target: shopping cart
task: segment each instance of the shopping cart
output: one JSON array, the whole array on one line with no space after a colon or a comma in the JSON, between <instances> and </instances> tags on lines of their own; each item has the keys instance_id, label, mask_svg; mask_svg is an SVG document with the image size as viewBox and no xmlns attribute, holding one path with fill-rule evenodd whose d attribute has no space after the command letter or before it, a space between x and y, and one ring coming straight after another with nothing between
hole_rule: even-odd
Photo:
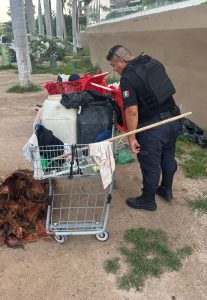
<instances>
[{"instance_id":1,"label":"shopping cart","mask_svg":"<svg viewBox=\"0 0 207 300\"><path fill-rule=\"evenodd\" d=\"M91 86L94 88L101 89L107 94L111 95L113 99L117 102L120 108L122 113L123 125L124 126L117 125L118 129L121 131L125 132L127 131L126 126L125 115L123 105L123 100L122 93L120 87L118 89L112 86L109 87L104 85L105 84L95 82L91 82Z\"/></svg>"},{"instance_id":2,"label":"shopping cart","mask_svg":"<svg viewBox=\"0 0 207 300\"><path fill-rule=\"evenodd\" d=\"M66 236L73 235L87 235L91 234L96 236L99 241L106 241L109 235L106 230L108 219L114 181L114 177L112 175L112 183L104 190L98 166L90 155L89 145L70 145L54 146L33 146L30 148L33 158L34 177L37 179L44 179L48 180L48 207L46 223L47 232L54 234L55 240L59 243L64 243Z\"/></svg>"},{"instance_id":3,"label":"shopping cart","mask_svg":"<svg viewBox=\"0 0 207 300\"><path fill-rule=\"evenodd\" d=\"M102 86L107 86L107 85L104 79L107 74L109 74L109 72L101 73L97 72L97 74L90 75L86 73L85 73L83 77L77 80L62 82L47 82L42 86L47 90L49 95L62 94L67 94L73 92L78 92L84 90L95 90L101 93L105 92L104 91L101 87L97 87L92 85L91 83L99 84Z\"/></svg>"},{"instance_id":4,"label":"shopping cart","mask_svg":"<svg viewBox=\"0 0 207 300\"><path fill-rule=\"evenodd\" d=\"M118 129L125 132L126 130L126 126L124 110L123 105L123 99L122 94L120 88L117 89L112 86L113 87L108 87L106 82L105 80L105 76L109 74L109 72L101 73L97 70L97 74L90 75L86 73L84 75L81 79L72 81L60 82L48 82L43 85L44 88L47 89L49 95L62 94L67 94L73 92L78 92L84 90L94 90L98 92L103 94L107 94L111 95L113 99L117 102L121 110L122 114L123 122L124 122L123 126L117 125Z\"/></svg>"}]
</instances>

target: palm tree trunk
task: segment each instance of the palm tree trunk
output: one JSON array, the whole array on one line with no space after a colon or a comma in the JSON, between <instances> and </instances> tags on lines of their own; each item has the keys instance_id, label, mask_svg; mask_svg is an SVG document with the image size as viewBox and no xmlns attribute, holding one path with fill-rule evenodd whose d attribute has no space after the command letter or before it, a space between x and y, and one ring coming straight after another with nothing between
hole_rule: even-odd
<instances>
[{"instance_id":1,"label":"palm tree trunk","mask_svg":"<svg viewBox=\"0 0 207 300\"><path fill-rule=\"evenodd\" d=\"M62 14L63 9L62 4L62 0L56 0L56 35L59 39L63 40L63 12Z\"/></svg>"},{"instance_id":2,"label":"palm tree trunk","mask_svg":"<svg viewBox=\"0 0 207 300\"><path fill-rule=\"evenodd\" d=\"M79 1L77 2L78 4L77 4L76 19L76 39L77 45L79 48L80 44L80 32L79 17Z\"/></svg>"},{"instance_id":3,"label":"palm tree trunk","mask_svg":"<svg viewBox=\"0 0 207 300\"><path fill-rule=\"evenodd\" d=\"M63 28L63 37L65 41L67 38L66 26L65 22L64 11L64 1L61 2L63 2L62 7L62 14Z\"/></svg>"},{"instance_id":4,"label":"palm tree trunk","mask_svg":"<svg viewBox=\"0 0 207 300\"><path fill-rule=\"evenodd\" d=\"M63 15L63 36L65 41L67 38L66 26L65 21L64 12Z\"/></svg>"},{"instance_id":5,"label":"palm tree trunk","mask_svg":"<svg viewBox=\"0 0 207 300\"><path fill-rule=\"evenodd\" d=\"M72 0L72 27L73 43L73 52L76 53L77 53L77 0Z\"/></svg>"},{"instance_id":6,"label":"palm tree trunk","mask_svg":"<svg viewBox=\"0 0 207 300\"><path fill-rule=\"evenodd\" d=\"M46 33L47 37L50 39L52 39L52 34L51 19L50 1L48 0L44 0L44 5L45 17Z\"/></svg>"},{"instance_id":7,"label":"palm tree trunk","mask_svg":"<svg viewBox=\"0 0 207 300\"><path fill-rule=\"evenodd\" d=\"M41 2L42 1L38 0L38 25L39 33L40 35L44 35L44 30L42 16L42 11Z\"/></svg>"},{"instance_id":8,"label":"palm tree trunk","mask_svg":"<svg viewBox=\"0 0 207 300\"><path fill-rule=\"evenodd\" d=\"M33 1L31 0L25 0L25 5L26 15L27 25L28 33L31 35L33 35L35 31L35 27L34 10Z\"/></svg>"},{"instance_id":9,"label":"palm tree trunk","mask_svg":"<svg viewBox=\"0 0 207 300\"><path fill-rule=\"evenodd\" d=\"M14 41L16 49L16 53L18 68L20 86L25 87L27 87L31 85L31 65L29 53L27 34L26 28L26 24L24 6L23 0L10 0L10 6L12 22L12 26L14 37Z\"/></svg>"}]
</instances>

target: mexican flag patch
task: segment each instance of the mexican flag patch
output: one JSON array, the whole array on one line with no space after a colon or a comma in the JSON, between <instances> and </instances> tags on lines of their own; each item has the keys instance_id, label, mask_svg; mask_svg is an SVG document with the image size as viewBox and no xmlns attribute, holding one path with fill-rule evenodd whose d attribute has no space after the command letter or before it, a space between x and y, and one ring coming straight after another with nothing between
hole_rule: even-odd
<instances>
[{"instance_id":1,"label":"mexican flag patch","mask_svg":"<svg viewBox=\"0 0 207 300\"><path fill-rule=\"evenodd\" d=\"M129 91L129 90L123 92L123 97L124 99L129 97L130 96Z\"/></svg>"}]
</instances>

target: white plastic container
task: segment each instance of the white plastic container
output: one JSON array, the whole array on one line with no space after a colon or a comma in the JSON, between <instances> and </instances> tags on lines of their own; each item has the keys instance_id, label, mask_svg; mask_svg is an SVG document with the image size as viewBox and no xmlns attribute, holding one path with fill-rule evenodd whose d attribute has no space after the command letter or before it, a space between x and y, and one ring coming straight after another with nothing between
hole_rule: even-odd
<instances>
[{"instance_id":1,"label":"white plastic container","mask_svg":"<svg viewBox=\"0 0 207 300\"><path fill-rule=\"evenodd\" d=\"M61 95L50 95L47 100L44 101L43 105L43 109L41 118L41 122L44 127L50 130L52 130L54 135L58 138L64 143L71 144L76 144L77 142L77 131L76 127L77 119L77 109L67 109L60 103L61 97Z\"/></svg>"}]
</instances>

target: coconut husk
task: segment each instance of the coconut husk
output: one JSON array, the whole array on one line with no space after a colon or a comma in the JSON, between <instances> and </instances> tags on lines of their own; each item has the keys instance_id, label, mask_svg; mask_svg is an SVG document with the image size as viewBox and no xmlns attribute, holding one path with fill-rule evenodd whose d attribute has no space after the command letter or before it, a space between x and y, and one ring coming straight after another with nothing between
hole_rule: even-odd
<instances>
[{"instance_id":1,"label":"coconut husk","mask_svg":"<svg viewBox=\"0 0 207 300\"><path fill-rule=\"evenodd\" d=\"M38 239L47 237L45 226L47 210L48 188L48 183L44 180L34 180L32 171L28 170L16 170L16 171L2 179L0 182L0 247L6 243L9 247L18 247L24 243L37 241Z\"/></svg>"}]
</instances>

